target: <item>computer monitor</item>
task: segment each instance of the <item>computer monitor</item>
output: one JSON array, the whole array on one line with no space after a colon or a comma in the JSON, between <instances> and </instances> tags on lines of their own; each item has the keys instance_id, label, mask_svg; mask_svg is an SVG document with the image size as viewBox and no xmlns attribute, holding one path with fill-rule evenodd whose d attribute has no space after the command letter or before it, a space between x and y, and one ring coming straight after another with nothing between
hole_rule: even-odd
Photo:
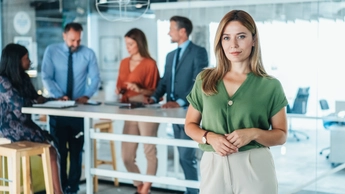
<instances>
[{"instance_id":1,"label":"computer monitor","mask_svg":"<svg viewBox=\"0 0 345 194\"><path fill-rule=\"evenodd\" d=\"M337 114L342 111L345 111L345 101L335 101L335 113Z\"/></svg>"}]
</instances>

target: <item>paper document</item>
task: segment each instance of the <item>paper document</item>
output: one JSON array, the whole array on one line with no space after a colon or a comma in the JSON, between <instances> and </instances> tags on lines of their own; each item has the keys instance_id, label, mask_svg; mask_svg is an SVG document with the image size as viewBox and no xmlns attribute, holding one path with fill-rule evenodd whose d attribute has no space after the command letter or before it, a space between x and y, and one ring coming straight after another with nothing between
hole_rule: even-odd
<instances>
[{"instance_id":1,"label":"paper document","mask_svg":"<svg viewBox=\"0 0 345 194\"><path fill-rule=\"evenodd\" d=\"M101 102L89 99L86 103L83 104L90 105L101 105L102 103Z\"/></svg>"},{"instance_id":2,"label":"paper document","mask_svg":"<svg viewBox=\"0 0 345 194\"><path fill-rule=\"evenodd\" d=\"M33 104L33 107L52 108L63 108L72 107L76 106L76 105L75 101L60 101L56 100L58 101L49 101L45 103L41 104Z\"/></svg>"},{"instance_id":3,"label":"paper document","mask_svg":"<svg viewBox=\"0 0 345 194\"><path fill-rule=\"evenodd\" d=\"M162 104L161 104L155 103L157 104L146 104L145 107L148 108L152 108L156 109L157 108L161 108Z\"/></svg>"}]
</instances>

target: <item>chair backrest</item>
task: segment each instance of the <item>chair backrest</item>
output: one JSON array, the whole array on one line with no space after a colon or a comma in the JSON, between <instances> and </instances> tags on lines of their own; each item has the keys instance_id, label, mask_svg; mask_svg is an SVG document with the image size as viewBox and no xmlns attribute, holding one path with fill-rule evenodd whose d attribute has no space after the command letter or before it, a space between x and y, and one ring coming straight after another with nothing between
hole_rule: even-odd
<instances>
[{"instance_id":1,"label":"chair backrest","mask_svg":"<svg viewBox=\"0 0 345 194\"><path fill-rule=\"evenodd\" d=\"M323 99L319 100L319 101L321 108L321 110L329 110L329 106L327 100Z\"/></svg>"},{"instance_id":2,"label":"chair backrest","mask_svg":"<svg viewBox=\"0 0 345 194\"><path fill-rule=\"evenodd\" d=\"M309 91L310 87L305 87L307 88L299 88L295 99L293 107L291 111L291 113L301 114L305 114L307 109L307 104L309 96Z\"/></svg>"}]
</instances>

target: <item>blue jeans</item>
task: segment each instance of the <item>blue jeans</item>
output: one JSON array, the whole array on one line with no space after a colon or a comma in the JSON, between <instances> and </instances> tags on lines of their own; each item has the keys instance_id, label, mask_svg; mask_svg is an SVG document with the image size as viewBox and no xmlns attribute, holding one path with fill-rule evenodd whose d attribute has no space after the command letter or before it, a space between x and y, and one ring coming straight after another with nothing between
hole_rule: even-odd
<instances>
[{"instance_id":1,"label":"blue jeans","mask_svg":"<svg viewBox=\"0 0 345 194\"><path fill-rule=\"evenodd\" d=\"M84 123L83 118L64 117L54 116L50 116L50 132L54 139L58 148L61 157L60 166L60 172L62 188L64 189L70 186L70 191L75 192L79 190L79 185L82 169L82 156L84 140L84 136L82 135L77 138L76 139L76 135L84 131ZM67 161L68 151L69 153L69 172L67 176Z\"/></svg>"},{"instance_id":2,"label":"blue jeans","mask_svg":"<svg viewBox=\"0 0 345 194\"><path fill-rule=\"evenodd\" d=\"M196 159L196 148L178 147L179 155L179 160L185 176L186 181L187 180L198 180L197 160ZM175 139L186 139L191 140L191 138L186 134L184 129L184 125L177 124L173 124L174 135ZM186 188L186 190L185 194L198 194L200 190L193 188Z\"/></svg>"}]
</instances>

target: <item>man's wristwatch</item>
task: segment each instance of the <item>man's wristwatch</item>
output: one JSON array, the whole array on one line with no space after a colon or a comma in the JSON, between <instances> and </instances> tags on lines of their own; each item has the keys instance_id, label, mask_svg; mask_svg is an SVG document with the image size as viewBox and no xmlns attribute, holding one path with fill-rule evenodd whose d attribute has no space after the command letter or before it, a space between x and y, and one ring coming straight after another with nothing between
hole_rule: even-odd
<instances>
[{"instance_id":1,"label":"man's wristwatch","mask_svg":"<svg viewBox=\"0 0 345 194\"><path fill-rule=\"evenodd\" d=\"M206 131L203 136L202 139L203 144L209 144L207 142L207 138L206 137L209 131Z\"/></svg>"}]
</instances>

